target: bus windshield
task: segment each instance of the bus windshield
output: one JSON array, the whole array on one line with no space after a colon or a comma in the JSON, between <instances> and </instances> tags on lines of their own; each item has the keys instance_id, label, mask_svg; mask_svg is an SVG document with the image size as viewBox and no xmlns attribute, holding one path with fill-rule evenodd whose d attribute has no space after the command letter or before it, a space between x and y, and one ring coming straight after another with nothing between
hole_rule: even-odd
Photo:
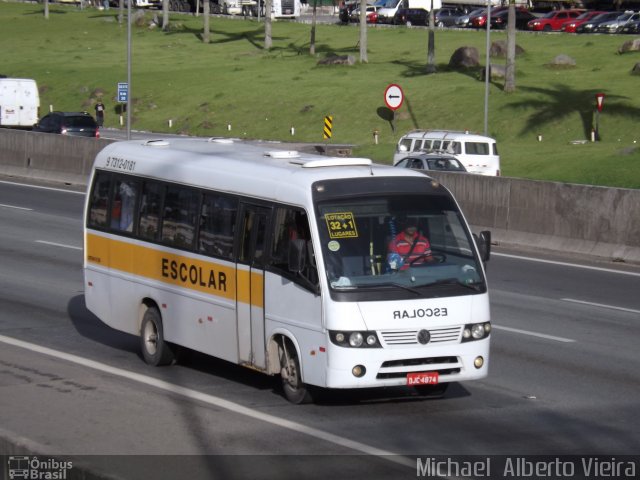
<instances>
[{"instance_id":1,"label":"bus windshield","mask_svg":"<svg viewBox=\"0 0 640 480\"><path fill-rule=\"evenodd\" d=\"M481 266L472 246L472 238L457 206L449 195L412 193L408 194L381 194L324 201L318 204L318 225L323 256L329 284L333 291L390 290L401 290L424 296L439 295L436 286L451 286L460 295L486 292L486 286Z\"/></svg>"}]
</instances>

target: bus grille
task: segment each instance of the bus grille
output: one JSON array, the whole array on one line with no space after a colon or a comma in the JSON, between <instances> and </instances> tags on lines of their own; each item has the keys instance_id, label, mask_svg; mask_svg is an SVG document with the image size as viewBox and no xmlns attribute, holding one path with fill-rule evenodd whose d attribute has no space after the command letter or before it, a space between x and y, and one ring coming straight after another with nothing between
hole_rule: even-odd
<instances>
[{"instance_id":1,"label":"bus grille","mask_svg":"<svg viewBox=\"0 0 640 480\"><path fill-rule=\"evenodd\" d=\"M389 346L398 345L420 345L417 339L418 330L412 329L414 330L386 330L380 332L385 344ZM455 327L438 328L428 330L431 336L429 344L436 343L450 343L459 342L462 326L453 326Z\"/></svg>"},{"instance_id":2,"label":"bus grille","mask_svg":"<svg viewBox=\"0 0 640 480\"><path fill-rule=\"evenodd\" d=\"M402 378L406 377L407 373L414 372L430 371L438 372L440 376L454 375L460 373L461 369L461 364L459 359L453 355L446 357L434 357L416 358L387 361L382 364L377 374L376 379L385 379Z\"/></svg>"}]
</instances>

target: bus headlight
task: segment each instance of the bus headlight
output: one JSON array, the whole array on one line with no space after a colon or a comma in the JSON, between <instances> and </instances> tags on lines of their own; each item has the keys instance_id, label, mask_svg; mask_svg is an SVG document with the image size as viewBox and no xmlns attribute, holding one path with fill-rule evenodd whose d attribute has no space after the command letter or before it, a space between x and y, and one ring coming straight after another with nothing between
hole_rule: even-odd
<instances>
[{"instance_id":1,"label":"bus headlight","mask_svg":"<svg viewBox=\"0 0 640 480\"><path fill-rule=\"evenodd\" d=\"M462 333L462 337L461 341L462 343L470 341L479 340L486 338L490 336L491 328L490 322L482 322L484 323L470 324L465 325Z\"/></svg>"},{"instance_id":2,"label":"bus headlight","mask_svg":"<svg viewBox=\"0 0 640 480\"><path fill-rule=\"evenodd\" d=\"M336 345L349 348L380 348L382 347L375 331L333 331L329 330L329 335L331 342Z\"/></svg>"},{"instance_id":3,"label":"bus headlight","mask_svg":"<svg viewBox=\"0 0 640 480\"><path fill-rule=\"evenodd\" d=\"M354 332L350 334L349 339L349 345L352 347L360 347L363 343L363 337L362 333L358 332Z\"/></svg>"}]
</instances>

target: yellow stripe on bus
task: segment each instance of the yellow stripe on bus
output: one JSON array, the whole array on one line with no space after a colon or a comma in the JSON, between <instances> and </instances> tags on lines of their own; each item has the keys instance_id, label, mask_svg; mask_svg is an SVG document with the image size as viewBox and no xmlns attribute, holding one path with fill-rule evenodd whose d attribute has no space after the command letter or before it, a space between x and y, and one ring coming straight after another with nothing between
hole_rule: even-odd
<instances>
[{"instance_id":1,"label":"yellow stripe on bus","mask_svg":"<svg viewBox=\"0 0 640 480\"><path fill-rule=\"evenodd\" d=\"M104 267L193 290L223 297L232 300L236 300L236 272L235 268L196 259L182 255L173 254L152 248L87 233L86 248L87 261ZM237 301L263 308L263 274L238 270Z\"/></svg>"}]
</instances>

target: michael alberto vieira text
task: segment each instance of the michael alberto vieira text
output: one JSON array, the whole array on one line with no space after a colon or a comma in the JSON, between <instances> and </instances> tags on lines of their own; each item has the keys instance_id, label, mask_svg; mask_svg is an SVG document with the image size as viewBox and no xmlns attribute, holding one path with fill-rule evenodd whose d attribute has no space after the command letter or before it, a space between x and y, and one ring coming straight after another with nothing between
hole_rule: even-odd
<instances>
[{"instance_id":1,"label":"michael alberto vieira text","mask_svg":"<svg viewBox=\"0 0 640 480\"><path fill-rule=\"evenodd\" d=\"M640 460L640 456L614 457L583 456L551 457L519 457L495 456L493 457L476 457L472 460L440 457L417 458L417 476L425 477L494 478L587 478L598 479L605 478L610 479L636 478Z\"/></svg>"}]
</instances>

